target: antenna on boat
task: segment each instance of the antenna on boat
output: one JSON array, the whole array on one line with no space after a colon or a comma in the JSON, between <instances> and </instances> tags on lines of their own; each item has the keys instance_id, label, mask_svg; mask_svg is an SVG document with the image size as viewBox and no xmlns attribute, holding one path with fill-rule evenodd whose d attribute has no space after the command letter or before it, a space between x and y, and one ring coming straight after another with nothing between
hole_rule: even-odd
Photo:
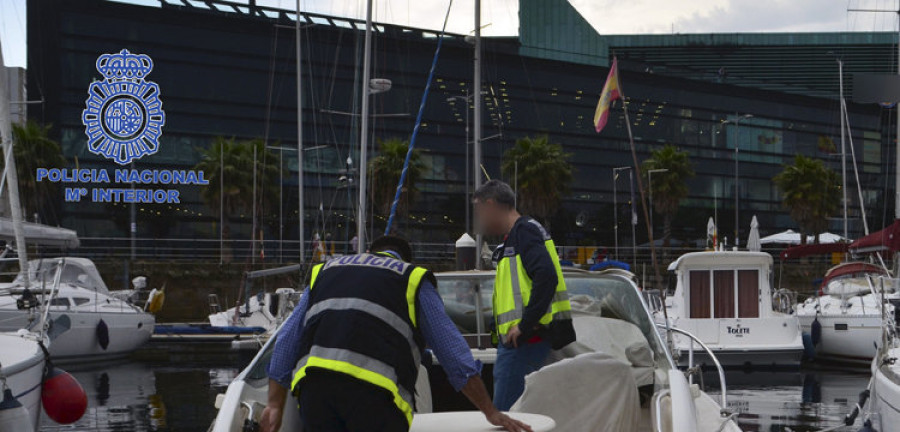
<instances>
[{"instance_id":1,"label":"antenna on boat","mask_svg":"<svg viewBox=\"0 0 900 432\"><path fill-rule=\"evenodd\" d=\"M295 34L296 42L296 68L297 102L297 142L298 164L298 213L299 245L299 260L301 263L305 262L305 251L304 242L305 238L304 202L303 153L302 85L301 52L301 43L300 20L301 15L300 6L300 0L296 0Z\"/></svg>"},{"instance_id":2,"label":"antenna on boat","mask_svg":"<svg viewBox=\"0 0 900 432\"><path fill-rule=\"evenodd\" d=\"M473 126L473 156L474 160L473 167L474 179L473 190L478 190L482 183L482 149L481 145L482 137L482 120L481 107L482 103L481 82L481 0L475 0L474 21L474 50L473 61L474 65L473 82L473 99L474 111L473 115L474 119ZM482 257L482 252L483 236L480 227L476 227L476 269L479 270L483 268Z\"/></svg>"},{"instance_id":3,"label":"antenna on boat","mask_svg":"<svg viewBox=\"0 0 900 432\"><path fill-rule=\"evenodd\" d=\"M358 213L357 220L357 250L361 253L365 251L366 239L365 239L367 172L367 159L369 111L369 100L370 92L369 88L370 76L371 54L372 14L373 0L366 0L366 16L363 64L362 89L360 140Z\"/></svg>"}]
</instances>

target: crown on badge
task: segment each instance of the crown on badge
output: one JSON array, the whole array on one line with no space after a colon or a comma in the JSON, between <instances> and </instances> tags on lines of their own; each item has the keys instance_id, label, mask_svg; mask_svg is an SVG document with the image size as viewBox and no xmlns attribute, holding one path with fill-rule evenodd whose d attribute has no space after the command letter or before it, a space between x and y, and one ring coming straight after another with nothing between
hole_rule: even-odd
<instances>
[{"instance_id":1,"label":"crown on badge","mask_svg":"<svg viewBox=\"0 0 900 432\"><path fill-rule=\"evenodd\" d=\"M149 56L142 54L138 55L132 54L125 48L121 52L113 54L106 54L102 55L97 59L96 66L97 70L106 78L131 79L138 79L142 78L151 72L153 67L153 63Z\"/></svg>"}]
</instances>

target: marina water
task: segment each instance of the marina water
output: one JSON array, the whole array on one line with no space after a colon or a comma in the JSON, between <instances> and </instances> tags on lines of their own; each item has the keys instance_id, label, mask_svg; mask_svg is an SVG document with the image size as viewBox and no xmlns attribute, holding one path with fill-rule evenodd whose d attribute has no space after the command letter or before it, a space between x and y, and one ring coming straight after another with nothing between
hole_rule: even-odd
<instances>
[{"instance_id":1,"label":"marina water","mask_svg":"<svg viewBox=\"0 0 900 432\"><path fill-rule=\"evenodd\" d=\"M249 358L223 357L194 360L175 359L159 360L125 360L106 364L73 365L67 367L85 388L89 399L88 412L75 425L59 426L44 417L41 431L139 432L144 431L206 431L216 414L214 403L217 394L223 393L232 380L248 362ZM728 408L739 415L739 424L744 431L814 431L840 424L868 382L867 369L829 368L805 369L786 373L781 371L728 372ZM715 374L704 374L703 381L710 394L715 395L717 386ZM839 429L843 431L857 431L857 426Z\"/></svg>"}]
</instances>

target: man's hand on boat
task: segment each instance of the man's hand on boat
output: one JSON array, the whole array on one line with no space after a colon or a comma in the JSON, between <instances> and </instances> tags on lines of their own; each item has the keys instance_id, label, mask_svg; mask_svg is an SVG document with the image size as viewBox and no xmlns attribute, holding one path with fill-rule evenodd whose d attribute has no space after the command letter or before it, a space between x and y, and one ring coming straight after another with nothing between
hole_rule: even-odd
<instances>
[{"instance_id":1,"label":"man's hand on boat","mask_svg":"<svg viewBox=\"0 0 900 432\"><path fill-rule=\"evenodd\" d=\"M493 425L501 427L510 432L533 432L530 426L499 411L495 411L490 414L486 414L487 420Z\"/></svg>"},{"instance_id":2,"label":"man's hand on boat","mask_svg":"<svg viewBox=\"0 0 900 432\"><path fill-rule=\"evenodd\" d=\"M287 394L288 390L276 381L270 379L268 389L268 399L267 404L262 414L259 422L261 432L276 432L280 431L282 422L284 405L287 398Z\"/></svg>"},{"instance_id":3,"label":"man's hand on boat","mask_svg":"<svg viewBox=\"0 0 900 432\"><path fill-rule=\"evenodd\" d=\"M479 375L472 375L460 391L484 414L486 418L492 425L499 426L510 432L533 432L530 426L522 422L512 418L498 410L492 401L484 385L483 381Z\"/></svg>"},{"instance_id":4,"label":"man's hand on boat","mask_svg":"<svg viewBox=\"0 0 900 432\"><path fill-rule=\"evenodd\" d=\"M267 405L262 414L260 420L260 432L277 432L281 429L281 425L283 413L283 408Z\"/></svg>"}]
</instances>

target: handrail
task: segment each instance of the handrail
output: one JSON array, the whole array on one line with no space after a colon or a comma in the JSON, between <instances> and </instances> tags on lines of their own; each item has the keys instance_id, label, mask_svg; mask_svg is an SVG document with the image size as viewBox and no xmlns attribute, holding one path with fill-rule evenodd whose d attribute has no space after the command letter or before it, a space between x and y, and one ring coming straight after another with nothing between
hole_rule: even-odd
<instances>
[{"instance_id":1,"label":"handrail","mask_svg":"<svg viewBox=\"0 0 900 432\"><path fill-rule=\"evenodd\" d=\"M49 297L47 297L44 303L44 309L42 312L42 318L41 318L39 335L42 341L44 339L49 328L49 323L48 321L51 302L58 292L61 279L62 270L65 262L65 258L58 258L57 267ZM26 269L25 271L30 271L30 269Z\"/></svg>"},{"instance_id":2,"label":"handrail","mask_svg":"<svg viewBox=\"0 0 900 432\"><path fill-rule=\"evenodd\" d=\"M692 341L689 352L689 362L688 367L689 369L693 367L693 343L696 342L709 356L716 367L719 376L720 384L720 391L721 405L723 412L727 409L727 398L726 394L727 390L726 385L724 370L715 355L708 346L701 341L696 336L685 330L663 324L657 323L656 326L667 330L668 331L673 331L689 337Z\"/></svg>"}]
</instances>

